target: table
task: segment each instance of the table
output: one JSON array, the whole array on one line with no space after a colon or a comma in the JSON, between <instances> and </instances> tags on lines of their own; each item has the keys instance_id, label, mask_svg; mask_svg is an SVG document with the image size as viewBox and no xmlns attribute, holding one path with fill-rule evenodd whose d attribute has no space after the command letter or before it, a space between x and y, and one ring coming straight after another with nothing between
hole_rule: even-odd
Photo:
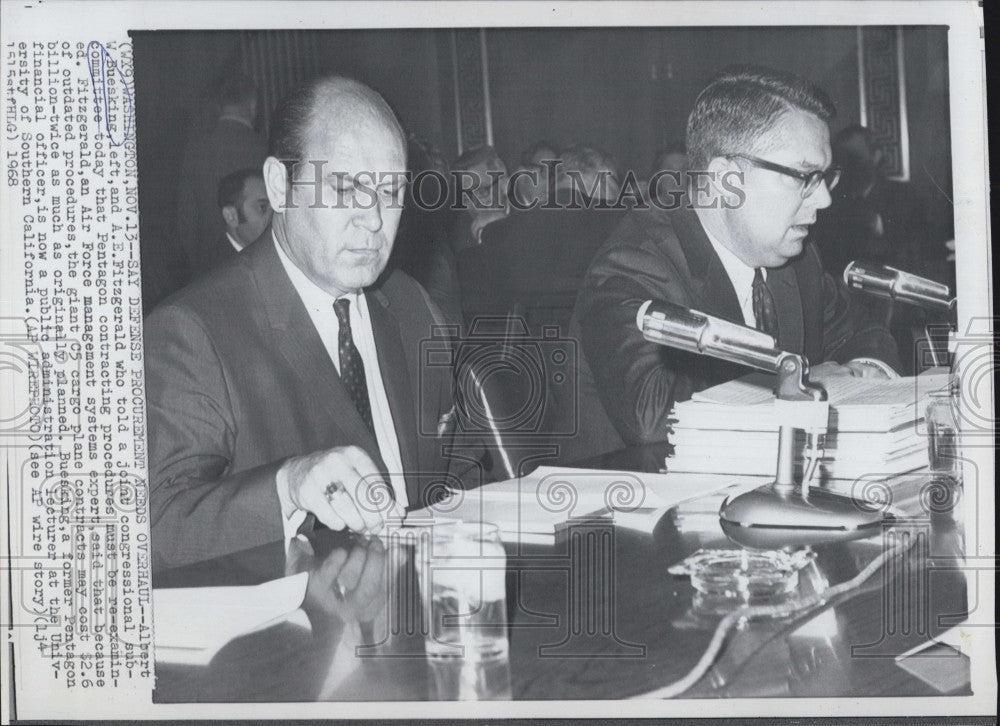
<instances>
[{"instance_id":1,"label":"table","mask_svg":"<svg viewBox=\"0 0 1000 726\"><path fill-rule=\"evenodd\" d=\"M703 653L721 616L700 610L688 579L671 575L667 569L702 547L732 547L711 516L685 516L685 509L662 518L652 535L618 528L606 522L580 523L551 545L507 545L507 603L511 652L498 677L510 681L498 696L522 700L627 698L650 691L684 675ZM286 622L228 643L207 666L156 665L155 702L187 702L425 700L440 694L437 678L424 657L418 586L411 548L397 542L387 547L344 533L324 531L311 534L312 553L292 552L292 566L280 542L155 575L156 588L258 584L303 568L311 573L304 605L312 629ZM683 697L934 696L942 693L900 667L893 658L961 621L967 608L965 580L957 559L962 551L962 528L948 511L919 512L873 538L815 548L815 559L799 576L817 590L850 579L889 544L909 537L916 542L905 557L871 577L856 593L804 617L754 621L730 635L714 666ZM663 459L657 447L640 447L586 462L593 467L653 471ZM331 591L331 581L342 562L366 563L368 597L341 599ZM968 680L947 695L968 694Z\"/></svg>"}]
</instances>

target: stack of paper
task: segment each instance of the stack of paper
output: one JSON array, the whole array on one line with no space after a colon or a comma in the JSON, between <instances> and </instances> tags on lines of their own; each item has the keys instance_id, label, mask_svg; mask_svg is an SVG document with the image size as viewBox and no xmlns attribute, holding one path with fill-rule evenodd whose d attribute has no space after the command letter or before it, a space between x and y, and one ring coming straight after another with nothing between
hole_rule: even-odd
<instances>
[{"instance_id":1,"label":"stack of paper","mask_svg":"<svg viewBox=\"0 0 1000 726\"><path fill-rule=\"evenodd\" d=\"M433 506L408 515L407 521L429 518L496 523L503 541L546 544L553 541L557 532L576 519L605 518L619 526L650 532L669 509L681 503L740 483L749 484L748 480L737 481L729 477L654 474L546 467L540 467L528 476L490 484L476 490L456 491L448 498Z\"/></svg>"},{"instance_id":2,"label":"stack of paper","mask_svg":"<svg viewBox=\"0 0 1000 726\"><path fill-rule=\"evenodd\" d=\"M853 480L874 475L893 475L915 470L927 464L926 436L918 429L931 392L948 387L948 374L930 374L922 376L883 380L842 377L832 378L824 384L831 404L829 425L820 476L828 480ZM666 465L669 472L704 472L761 475L775 475L779 422L774 405L774 395L769 388L744 380L736 380L708 389L675 406L671 440L675 448L674 456L667 459ZM801 452L801 438L795 450Z\"/></svg>"}]
</instances>

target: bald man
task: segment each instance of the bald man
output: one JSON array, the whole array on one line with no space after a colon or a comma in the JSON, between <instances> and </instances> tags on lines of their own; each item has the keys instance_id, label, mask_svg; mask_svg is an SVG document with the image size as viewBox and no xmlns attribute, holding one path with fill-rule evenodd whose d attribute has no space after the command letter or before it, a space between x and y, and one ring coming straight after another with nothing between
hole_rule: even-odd
<instances>
[{"instance_id":1,"label":"bald man","mask_svg":"<svg viewBox=\"0 0 1000 726\"><path fill-rule=\"evenodd\" d=\"M420 369L421 348L439 317L421 286L399 271L385 271L400 217L405 189L406 145L398 120L384 100L370 88L347 78L321 78L295 90L277 110L263 175L274 215L270 232L238 256L154 311L145 325L151 511L154 567L174 566L289 537L317 525L366 533L378 532L388 519L425 504L423 486L452 476L443 453L453 416L451 370L446 365Z\"/></svg>"}]
</instances>

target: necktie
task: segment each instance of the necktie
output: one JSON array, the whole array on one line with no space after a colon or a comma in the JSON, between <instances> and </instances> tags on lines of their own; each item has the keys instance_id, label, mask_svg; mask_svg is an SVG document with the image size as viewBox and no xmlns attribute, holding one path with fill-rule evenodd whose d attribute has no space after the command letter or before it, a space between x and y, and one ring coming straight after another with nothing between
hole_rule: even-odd
<instances>
[{"instance_id":1,"label":"necktie","mask_svg":"<svg viewBox=\"0 0 1000 726\"><path fill-rule=\"evenodd\" d=\"M363 362L359 352L354 343L351 330L349 312L350 303L348 299L341 298L334 301L334 310L339 323L338 348L341 380L368 429L374 434L374 427ZM298 530L299 534L315 530L327 530L326 525L318 520L310 511Z\"/></svg>"},{"instance_id":2,"label":"necktie","mask_svg":"<svg viewBox=\"0 0 1000 726\"><path fill-rule=\"evenodd\" d=\"M334 310L338 319L339 327L338 347L341 379L350 396L367 427L374 433L374 427L363 362L359 352L354 343L351 331L349 312L350 300L341 297L334 302Z\"/></svg>"},{"instance_id":3,"label":"necktie","mask_svg":"<svg viewBox=\"0 0 1000 726\"><path fill-rule=\"evenodd\" d=\"M778 331L777 316L773 299L764 279L761 268L756 268L752 289L752 303L757 329L770 335L778 341Z\"/></svg>"}]
</instances>

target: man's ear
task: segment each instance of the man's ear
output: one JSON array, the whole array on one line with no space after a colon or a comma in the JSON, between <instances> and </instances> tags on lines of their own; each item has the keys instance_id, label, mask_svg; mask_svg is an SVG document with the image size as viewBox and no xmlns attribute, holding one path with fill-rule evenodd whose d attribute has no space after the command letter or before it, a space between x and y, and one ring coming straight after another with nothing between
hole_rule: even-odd
<instances>
[{"instance_id":1,"label":"man's ear","mask_svg":"<svg viewBox=\"0 0 1000 726\"><path fill-rule=\"evenodd\" d=\"M708 168L703 172L691 172L692 193L697 195L699 206L711 208L732 208L738 201L732 190L735 178L738 184L738 178L734 176L742 173L742 169L733 160L718 156L713 158L709 161ZM724 180L729 180L724 185Z\"/></svg>"},{"instance_id":2,"label":"man's ear","mask_svg":"<svg viewBox=\"0 0 1000 726\"><path fill-rule=\"evenodd\" d=\"M263 173L267 195L271 206L276 214L281 214L289 204L291 192L286 166L275 157L269 156L265 161L263 167Z\"/></svg>"},{"instance_id":3,"label":"man's ear","mask_svg":"<svg viewBox=\"0 0 1000 726\"><path fill-rule=\"evenodd\" d=\"M239 223L239 216L236 207L232 205L227 205L222 208L221 212L226 225L231 228L235 228Z\"/></svg>"}]
</instances>

